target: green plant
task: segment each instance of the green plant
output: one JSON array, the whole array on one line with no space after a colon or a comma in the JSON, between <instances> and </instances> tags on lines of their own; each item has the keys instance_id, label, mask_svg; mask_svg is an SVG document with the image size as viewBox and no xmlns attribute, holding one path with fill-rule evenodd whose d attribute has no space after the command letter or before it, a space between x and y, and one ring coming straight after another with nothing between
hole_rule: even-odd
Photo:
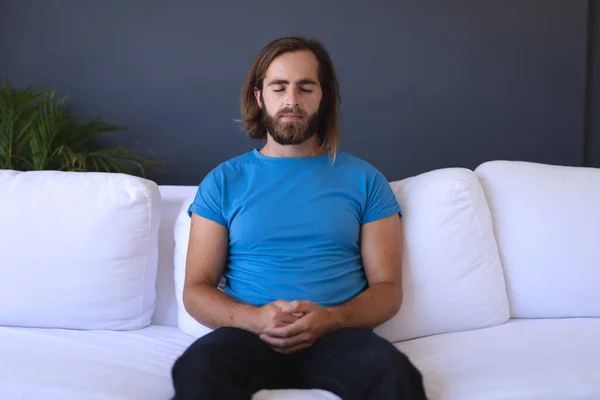
<instances>
[{"instance_id":1,"label":"green plant","mask_svg":"<svg viewBox=\"0 0 600 400\"><path fill-rule=\"evenodd\" d=\"M99 144L99 139L106 133L120 131L122 127L102 122L99 116L83 120L72 114L68 97L59 97L56 90L39 90L31 86L21 90L13 88L9 80L0 83L0 169L11 169L23 171L34 170L52 170L90 172L113 172L126 173L145 177L147 169L158 165L154 160L136 155L122 147L104 148Z\"/></svg>"}]
</instances>

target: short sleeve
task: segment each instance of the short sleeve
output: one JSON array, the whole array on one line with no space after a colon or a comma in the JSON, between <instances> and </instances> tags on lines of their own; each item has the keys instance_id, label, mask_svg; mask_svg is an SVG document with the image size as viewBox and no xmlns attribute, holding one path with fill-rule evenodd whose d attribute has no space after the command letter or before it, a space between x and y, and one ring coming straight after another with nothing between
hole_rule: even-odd
<instances>
[{"instance_id":1,"label":"short sleeve","mask_svg":"<svg viewBox=\"0 0 600 400\"><path fill-rule=\"evenodd\" d=\"M228 225L223 213L222 194L222 186L219 179L217 179L215 171L211 171L203 180L198 187L195 197L188 209L188 214L191 218L192 213L193 213L218 223L227 227Z\"/></svg>"},{"instance_id":2,"label":"short sleeve","mask_svg":"<svg viewBox=\"0 0 600 400\"><path fill-rule=\"evenodd\" d=\"M397 214L402 218L402 211L400 207L389 183L382 173L377 170L371 177L367 187L366 208L362 220L362 225L371 222Z\"/></svg>"}]
</instances>

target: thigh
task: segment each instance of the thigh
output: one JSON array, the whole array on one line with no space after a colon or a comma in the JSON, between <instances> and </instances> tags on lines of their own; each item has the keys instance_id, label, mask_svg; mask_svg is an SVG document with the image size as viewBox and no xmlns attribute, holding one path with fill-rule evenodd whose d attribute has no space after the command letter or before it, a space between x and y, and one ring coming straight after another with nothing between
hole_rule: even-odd
<instances>
[{"instance_id":1,"label":"thigh","mask_svg":"<svg viewBox=\"0 0 600 400\"><path fill-rule=\"evenodd\" d=\"M274 351L255 334L241 329L227 327L217 329L192 343L176 361L172 370L172 377L175 382L181 379L193 378L199 381L206 379L211 381L217 376L224 378L240 388L252 393L263 388L263 386L277 386L277 376L284 367L284 361L282 356Z\"/></svg>"},{"instance_id":2,"label":"thigh","mask_svg":"<svg viewBox=\"0 0 600 400\"><path fill-rule=\"evenodd\" d=\"M420 373L408 358L392 344L369 330L353 328L345 328L334 331L320 339L310 348L296 355L296 365L303 370L308 380L305 385L329 390L339 395L343 398L370 398L376 384L380 384L391 375L404 386L416 387L421 390L422 378Z\"/></svg>"}]
</instances>

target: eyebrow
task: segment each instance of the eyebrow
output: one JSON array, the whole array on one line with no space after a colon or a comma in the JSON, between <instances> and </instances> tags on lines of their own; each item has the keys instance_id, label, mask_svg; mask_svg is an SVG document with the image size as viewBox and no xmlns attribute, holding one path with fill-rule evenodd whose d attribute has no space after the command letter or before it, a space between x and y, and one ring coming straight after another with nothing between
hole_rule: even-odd
<instances>
[{"instance_id":1,"label":"eyebrow","mask_svg":"<svg viewBox=\"0 0 600 400\"><path fill-rule=\"evenodd\" d=\"M311 79L305 78L300 80L296 81L296 85L318 85L316 84L318 83ZM287 80L281 79L276 79L272 81L266 86L277 85L288 85L291 83Z\"/></svg>"}]
</instances>

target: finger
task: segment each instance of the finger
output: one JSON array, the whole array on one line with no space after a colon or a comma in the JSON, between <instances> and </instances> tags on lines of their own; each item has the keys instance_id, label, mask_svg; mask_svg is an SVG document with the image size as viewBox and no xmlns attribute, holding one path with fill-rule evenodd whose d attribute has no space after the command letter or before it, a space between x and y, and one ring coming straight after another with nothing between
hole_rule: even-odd
<instances>
[{"instance_id":1,"label":"finger","mask_svg":"<svg viewBox=\"0 0 600 400\"><path fill-rule=\"evenodd\" d=\"M282 311L289 313L298 312L297 308L300 304L300 301L295 300L291 302L282 306Z\"/></svg>"},{"instance_id":2,"label":"finger","mask_svg":"<svg viewBox=\"0 0 600 400\"><path fill-rule=\"evenodd\" d=\"M309 337L306 335L300 335L289 338L281 338L273 337L268 335L262 334L259 338L274 348L281 349L291 348L309 342Z\"/></svg>"},{"instance_id":3,"label":"finger","mask_svg":"<svg viewBox=\"0 0 600 400\"><path fill-rule=\"evenodd\" d=\"M277 314L274 319L274 325L275 327L279 327L291 324L297 321L299 318L291 314L285 313L282 312Z\"/></svg>"},{"instance_id":4,"label":"finger","mask_svg":"<svg viewBox=\"0 0 600 400\"><path fill-rule=\"evenodd\" d=\"M273 348L274 351L283 354L291 354L308 348L312 346L312 343L306 343L285 349L283 349Z\"/></svg>"},{"instance_id":5,"label":"finger","mask_svg":"<svg viewBox=\"0 0 600 400\"><path fill-rule=\"evenodd\" d=\"M272 303L272 304L277 306L281 308L283 308L290 305L290 302L289 302L282 300L277 300Z\"/></svg>"},{"instance_id":6,"label":"finger","mask_svg":"<svg viewBox=\"0 0 600 400\"><path fill-rule=\"evenodd\" d=\"M295 300L288 304L283 307L282 309L284 312L293 313L299 312L306 313L311 311L314 310L315 303L314 303L310 301L299 301Z\"/></svg>"},{"instance_id":7,"label":"finger","mask_svg":"<svg viewBox=\"0 0 600 400\"><path fill-rule=\"evenodd\" d=\"M287 338L299 335L303 333L307 330L306 325L304 319L299 319L295 322L282 327L276 327L265 329L264 333L272 337Z\"/></svg>"}]
</instances>

